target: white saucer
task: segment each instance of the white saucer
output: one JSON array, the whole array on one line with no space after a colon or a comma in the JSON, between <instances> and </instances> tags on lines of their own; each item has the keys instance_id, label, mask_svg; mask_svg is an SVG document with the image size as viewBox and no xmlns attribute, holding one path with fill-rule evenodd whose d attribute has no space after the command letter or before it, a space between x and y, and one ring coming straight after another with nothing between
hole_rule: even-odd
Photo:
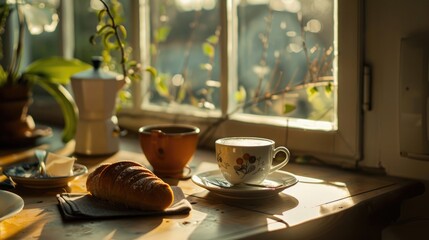
<instances>
[{"instance_id":1,"label":"white saucer","mask_svg":"<svg viewBox=\"0 0 429 240\"><path fill-rule=\"evenodd\" d=\"M3 174L9 177L19 186L30 188L44 189L49 188L57 188L67 186L69 182L73 180L79 176L84 174L88 172L87 168L83 165L74 163L73 168L73 175L69 176L53 177L45 177L40 175L37 161L32 163L23 163L12 166L7 168L3 170Z\"/></svg>"},{"instance_id":2,"label":"white saucer","mask_svg":"<svg viewBox=\"0 0 429 240\"><path fill-rule=\"evenodd\" d=\"M294 185L299 181L291 174L284 171L277 171L269 175L260 185L266 185L271 187L254 186L244 185L226 186L222 187L220 184L214 184L218 181L226 181L219 170L214 170L197 174L192 177L192 181L199 186L204 188L214 193L225 197L232 198L242 199L257 198L266 198L274 196L278 194L285 189Z\"/></svg>"},{"instance_id":3,"label":"white saucer","mask_svg":"<svg viewBox=\"0 0 429 240\"><path fill-rule=\"evenodd\" d=\"M20 212L23 208L24 207L24 203L23 199L19 196L13 193L7 191L1 190L0 191L0 222L15 215Z\"/></svg>"}]
</instances>

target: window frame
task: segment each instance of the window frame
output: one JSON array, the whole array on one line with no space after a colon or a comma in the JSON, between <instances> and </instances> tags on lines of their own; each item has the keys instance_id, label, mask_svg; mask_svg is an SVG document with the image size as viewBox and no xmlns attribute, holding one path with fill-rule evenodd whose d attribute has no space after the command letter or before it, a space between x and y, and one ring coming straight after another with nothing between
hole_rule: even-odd
<instances>
[{"instance_id":1,"label":"window frame","mask_svg":"<svg viewBox=\"0 0 429 240\"><path fill-rule=\"evenodd\" d=\"M273 139L277 145L286 145L294 155L298 156L308 155L316 157L330 163L347 167L355 167L358 161L362 160L362 132L363 128L362 93L363 51L363 0L338 0L338 6L338 82L339 87L338 96L338 129L334 131L308 130L282 126L275 126L259 121L246 122L232 115L227 118L228 106L228 97L231 93L226 89L222 90L222 96L221 110L207 114L201 113L185 113L180 107L171 109L140 108L144 99L142 95L148 88L149 73L145 73L143 80L132 89L133 97L133 107L125 108L118 112L119 123L122 128L137 131L139 127L151 124L168 124L172 123L191 124L201 128L200 146L214 149L214 141L218 138L228 136L257 136ZM147 65L149 57L148 50L149 34L139 29L147 29L147 19L142 19L148 16L148 0L131 1L132 7L131 18L133 19L130 31L136 31L140 34L132 34L133 38L128 40L132 46L134 59L141 59L142 64ZM72 0L62 0L60 9L62 18L61 25L63 57L70 57L73 52L73 32L72 15L63 15L71 9ZM225 44L229 41L228 37L234 36L232 32L237 23L232 19L227 17L227 8L232 8L235 1L221 0L221 17L223 25L232 23L233 28L223 29L221 41ZM235 74L227 69L235 66L221 60L222 65L221 72L223 87L232 84L227 80L234 78ZM223 48L221 52L223 59L231 59L232 46L228 48ZM217 125L220 118L222 123Z\"/></svg>"},{"instance_id":2,"label":"window frame","mask_svg":"<svg viewBox=\"0 0 429 240\"><path fill-rule=\"evenodd\" d=\"M200 137L200 145L206 147L213 148L215 139L227 136L258 136L273 139L277 145L285 145L296 155L310 155L341 166L352 167L362 158L362 123L361 96L362 88L361 84L363 64L362 27L363 0L338 0L338 14L338 83L339 87L338 96L338 129L333 131L308 130L281 126L275 126L259 122L244 122L234 116L230 116L208 134ZM228 110L228 98L230 94L227 89L222 90L222 97L221 112L202 115L183 114L183 110L167 109L158 110L149 108L141 109L143 98L139 95L147 89L148 81L144 80L142 86L137 86L133 93L139 97L134 99L134 107L130 109L123 109L118 114L120 126L130 129L135 130L142 126L150 124L167 124L174 123L191 124L200 127L203 133L208 129L214 126L219 118L225 118ZM221 0L221 10L222 24L232 23L232 28L222 32L222 42L228 41L227 37L231 37L231 32L236 26L234 19L226 18L227 8L233 7L230 1ZM223 63L221 73L222 86L228 86L232 83L227 81L235 76L227 68L232 66L224 61L220 61ZM142 6L139 12L143 18L148 15L146 8L150 2L146 0L135 1L136 7ZM147 49L142 45L132 47L140 50L140 56L134 56L141 58L143 63L147 63L149 58ZM232 48L222 48L221 53L223 59L231 59ZM148 34L140 32L140 38L144 39L143 43L149 43ZM134 31L139 27L149 29L147 24L133 26ZM133 39L132 44L141 42ZM145 23L141 17L139 23Z\"/></svg>"}]
</instances>

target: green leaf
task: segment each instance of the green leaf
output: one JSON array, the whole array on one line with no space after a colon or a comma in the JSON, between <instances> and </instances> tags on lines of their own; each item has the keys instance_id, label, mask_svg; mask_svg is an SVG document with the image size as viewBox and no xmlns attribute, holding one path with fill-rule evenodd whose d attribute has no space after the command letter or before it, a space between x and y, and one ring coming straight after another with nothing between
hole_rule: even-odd
<instances>
[{"instance_id":1,"label":"green leaf","mask_svg":"<svg viewBox=\"0 0 429 240\"><path fill-rule=\"evenodd\" d=\"M108 32L104 35L103 36L103 43L105 47L105 48L110 49L117 49L119 46L117 42L115 40L117 39L111 40L111 38L114 37L114 33L115 34L113 30L109 32Z\"/></svg>"},{"instance_id":2,"label":"green leaf","mask_svg":"<svg viewBox=\"0 0 429 240\"><path fill-rule=\"evenodd\" d=\"M103 9L99 11L98 16L98 21L101 22L102 22L104 17L107 16L107 10L105 9Z\"/></svg>"},{"instance_id":3,"label":"green leaf","mask_svg":"<svg viewBox=\"0 0 429 240\"><path fill-rule=\"evenodd\" d=\"M91 65L85 63L79 60L75 59L67 60L63 58L59 57L51 57L37 60L28 66L25 70L23 74L26 75L36 75L42 77L39 79L49 82L62 84L66 84L70 81L70 77L74 74L91 68Z\"/></svg>"},{"instance_id":4,"label":"green leaf","mask_svg":"<svg viewBox=\"0 0 429 240\"><path fill-rule=\"evenodd\" d=\"M206 42L207 43L203 43L202 48L203 49L203 53L211 58L213 58L215 53L215 51L214 47L210 44Z\"/></svg>"},{"instance_id":5,"label":"green leaf","mask_svg":"<svg viewBox=\"0 0 429 240\"><path fill-rule=\"evenodd\" d=\"M208 42L212 44L212 45L216 45L217 44L219 40L218 36L214 35L211 36L206 39L207 43Z\"/></svg>"},{"instance_id":6,"label":"green leaf","mask_svg":"<svg viewBox=\"0 0 429 240\"><path fill-rule=\"evenodd\" d=\"M127 65L128 66L133 68L137 66L138 66L138 62L134 60L130 60L126 63Z\"/></svg>"},{"instance_id":7,"label":"green leaf","mask_svg":"<svg viewBox=\"0 0 429 240\"><path fill-rule=\"evenodd\" d=\"M156 30L154 34L154 38L155 42L159 42L157 43L163 42L167 39L171 30L172 29L168 26L162 26Z\"/></svg>"},{"instance_id":8,"label":"green leaf","mask_svg":"<svg viewBox=\"0 0 429 240\"><path fill-rule=\"evenodd\" d=\"M156 77L157 75L157 69L151 66L150 66L145 69L145 70L151 74L153 76L151 77Z\"/></svg>"},{"instance_id":9,"label":"green leaf","mask_svg":"<svg viewBox=\"0 0 429 240\"><path fill-rule=\"evenodd\" d=\"M325 93L329 95L330 94L332 93L332 84L331 83L327 83L329 84L325 86Z\"/></svg>"},{"instance_id":10,"label":"green leaf","mask_svg":"<svg viewBox=\"0 0 429 240\"><path fill-rule=\"evenodd\" d=\"M65 87L60 84L49 82L39 81L41 87L51 94L59 105L62 111L64 119L64 128L62 134L62 142L66 143L73 139L75 135L77 127L78 115L78 109L76 104L72 96Z\"/></svg>"},{"instance_id":11,"label":"green leaf","mask_svg":"<svg viewBox=\"0 0 429 240\"><path fill-rule=\"evenodd\" d=\"M103 49L101 54L103 58L103 62L106 64L108 64L112 62L113 61L112 56L111 56L109 51L105 49Z\"/></svg>"},{"instance_id":12,"label":"green leaf","mask_svg":"<svg viewBox=\"0 0 429 240\"><path fill-rule=\"evenodd\" d=\"M125 27L126 26L120 25L117 26L118 31L122 34L123 39L126 39L127 37L127 31Z\"/></svg>"},{"instance_id":13,"label":"green leaf","mask_svg":"<svg viewBox=\"0 0 429 240\"><path fill-rule=\"evenodd\" d=\"M121 89L118 93L118 97L121 103L125 103L130 102L132 97L130 92L129 92L125 90Z\"/></svg>"},{"instance_id":14,"label":"green leaf","mask_svg":"<svg viewBox=\"0 0 429 240\"><path fill-rule=\"evenodd\" d=\"M296 108L296 106L291 104L286 104L284 105L284 109L283 113L286 114L291 112L295 110Z\"/></svg>"},{"instance_id":15,"label":"green leaf","mask_svg":"<svg viewBox=\"0 0 429 240\"><path fill-rule=\"evenodd\" d=\"M239 103L244 103L246 100L246 94L247 96L245 88L242 86L240 86L239 90L235 92L235 98L238 104Z\"/></svg>"},{"instance_id":16,"label":"green leaf","mask_svg":"<svg viewBox=\"0 0 429 240\"><path fill-rule=\"evenodd\" d=\"M308 87L307 89L307 93L310 97L318 93L318 88L314 86L312 87Z\"/></svg>"},{"instance_id":17,"label":"green leaf","mask_svg":"<svg viewBox=\"0 0 429 240\"><path fill-rule=\"evenodd\" d=\"M6 82L7 78L7 74L6 72L0 64L0 85L2 85Z\"/></svg>"},{"instance_id":18,"label":"green leaf","mask_svg":"<svg viewBox=\"0 0 429 240\"><path fill-rule=\"evenodd\" d=\"M96 34L98 35L102 35L108 33L110 30L110 32L113 31L112 25L99 25L97 26L97 30Z\"/></svg>"},{"instance_id":19,"label":"green leaf","mask_svg":"<svg viewBox=\"0 0 429 240\"><path fill-rule=\"evenodd\" d=\"M166 82L167 80L167 75L163 74L161 74L155 78L155 88L160 95L165 97L169 97L169 95L168 86Z\"/></svg>"}]
</instances>

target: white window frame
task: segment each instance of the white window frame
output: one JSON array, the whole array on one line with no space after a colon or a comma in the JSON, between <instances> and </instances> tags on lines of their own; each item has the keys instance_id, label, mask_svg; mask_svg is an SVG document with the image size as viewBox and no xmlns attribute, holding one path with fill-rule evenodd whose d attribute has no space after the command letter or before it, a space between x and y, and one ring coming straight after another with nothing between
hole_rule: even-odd
<instances>
[{"instance_id":1,"label":"white window frame","mask_svg":"<svg viewBox=\"0 0 429 240\"><path fill-rule=\"evenodd\" d=\"M200 141L201 145L213 148L215 139L226 136L256 136L270 138L276 141L276 145L286 145L294 155L311 155L338 165L349 167L354 166L362 157L361 143L362 123L361 102L362 52L362 20L363 0L338 0L338 14L338 84L339 88L338 95L338 129L333 131L312 130L272 125L257 121L245 122L239 118L231 116L216 128L208 141ZM221 90L222 97L221 110L210 114L190 114L180 107L159 110L150 108L140 108L145 97L141 94L147 90L147 81L143 80L141 85L133 89L134 107L130 109L123 109L118 114L120 125L125 128L135 130L142 126L150 124L163 124L174 123L191 124L200 127L203 132L217 121L221 116L225 116L228 110L228 89ZM149 41L148 27L147 22L149 1L145 0L131 1L133 5L133 23L132 30L141 33L132 35L136 38L130 40L135 53L134 57L142 59L142 63L147 65L149 57L147 46ZM232 2L225 0L221 0L221 14L222 24L232 24L228 31L223 30L223 43L228 40L226 36L233 36L230 32L234 30L235 23L233 18L226 18L227 8L233 7ZM227 80L235 77L228 73L228 67L232 66L222 60L222 86L227 86L232 83ZM231 59L231 49L222 48L221 52L222 56L229 56L225 59Z\"/></svg>"}]
</instances>

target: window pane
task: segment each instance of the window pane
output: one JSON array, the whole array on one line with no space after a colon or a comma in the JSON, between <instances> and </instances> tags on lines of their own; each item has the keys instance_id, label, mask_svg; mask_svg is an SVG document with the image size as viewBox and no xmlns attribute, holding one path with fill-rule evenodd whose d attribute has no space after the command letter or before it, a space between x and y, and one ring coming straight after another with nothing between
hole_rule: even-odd
<instances>
[{"instance_id":1,"label":"window pane","mask_svg":"<svg viewBox=\"0 0 429 240\"><path fill-rule=\"evenodd\" d=\"M28 38L29 44L26 44L27 50L32 52L28 55L30 63L38 59L44 58L52 56L61 56L61 47L59 30L55 30L54 32L49 32L43 33L39 35L30 35L28 31L26 36L31 36Z\"/></svg>"},{"instance_id":2,"label":"window pane","mask_svg":"<svg viewBox=\"0 0 429 240\"><path fill-rule=\"evenodd\" d=\"M58 8L59 2L51 1L52 5L40 5L40 9L37 4L33 3L33 5L24 5L23 8L25 16L26 24L24 42L24 52L22 66L21 64L22 69L37 60L54 56L62 56L61 29L60 23L61 19L61 14ZM51 122L61 124L63 123L61 112L61 110L53 97L42 88L36 84L33 88L32 92L33 96L33 102L30 106L29 113L33 116L36 121L36 125L39 122L49 123ZM47 24L43 26L42 25L45 19L53 19L45 23ZM12 11L12 19L16 17L16 11Z\"/></svg>"},{"instance_id":3,"label":"window pane","mask_svg":"<svg viewBox=\"0 0 429 240\"><path fill-rule=\"evenodd\" d=\"M59 18L57 9L59 2L52 1L52 5L48 4L44 7L40 7L33 3L24 4L21 8L24 14L26 23L24 42L25 58L24 66L38 59L54 56L60 56L61 54L60 30L59 23ZM15 11L12 11L12 18L16 18ZM47 19L51 21L46 21Z\"/></svg>"},{"instance_id":4,"label":"window pane","mask_svg":"<svg viewBox=\"0 0 429 240\"><path fill-rule=\"evenodd\" d=\"M220 68L219 59L219 39L220 29L218 0L206 0L188 1L184 0L168 1L151 0L150 5L150 15L151 43L150 48L151 64L158 70L158 76L151 82L149 102L161 106L165 106L175 103L191 106L201 109L207 109L211 110L219 108L220 104L219 83Z\"/></svg>"},{"instance_id":5,"label":"window pane","mask_svg":"<svg viewBox=\"0 0 429 240\"><path fill-rule=\"evenodd\" d=\"M332 161L347 164L355 164L350 159L358 160L361 155L361 130L360 81L363 51L362 42L363 1L359 0L273 0L230 0L228 1L216 1L216 13L219 17L227 15L227 19L222 19L222 33L227 31L228 45L217 46L215 60L222 52L222 56L229 55L215 63L216 68L220 63L228 69L222 69L222 86L213 90L215 98L222 91L221 108L215 104L222 111L207 111L190 114L181 110L189 110L186 106L175 104L168 97L172 93L169 83L158 82L158 90L152 79L152 93L148 94L146 83L142 89L141 98L146 98L159 105L175 107L156 111L143 103L142 110L129 109L120 116L122 123L134 128L156 121L166 123L178 121L199 126L205 135L202 145L212 147L215 139L226 136L259 136L273 139L278 144L287 146L296 153L313 154L324 159L334 157ZM181 31L189 37L189 24L181 24L183 11L178 6L186 1L147 1L142 3L140 12L149 13L141 17L145 24L150 16L152 30L145 26L141 28L140 36L148 31L153 41L157 27L155 23L164 21L172 25L182 27ZM172 34L166 30L169 34L168 38L160 31L158 38L170 43L171 47L165 57L174 56L173 65L183 61L183 54L178 55L172 50L180 49L183 53L187 46L185 40L173 42L171 38ZM141 39L142 53L146 60L149 51L146 51L149 35ZM154 59L154 66L163 72L158 59ZM265 48L261 40L269 39L268 44ZM162 6L174 6L172 12ZM157 54L158 48L152 47L152 54ZM251 103L243 109L239 104ZM220 113L229 115L217 119ZM204 120L200 116L210 117ZM209 15L206 9L204 16ZM196 1L188 0L188 4ZM222 36L223 44L226 38Z\"/></svg>"},{"instance_id":6,"label":"window pane","mask_svg":"<svg viewBox=\"0 0 429 240\"><path fill-rule=\"evenodd\" d=\"M329 122L335 125L336 119L336 82L334 68L335 51L334 26L334 0L244 0L239 2L237 9L238 27L238 83L235 101L239 104L245 104L244 113L260 115L277 116Z\"/></svg>"},{"instance_id":7,"label":"window pane","mask_svg":"<svg viewBox=\"0 0 429 240\"><path fill-rule=\"evenodd\" d=\"M89 40L91 35L95 33L97 24L98 23L97 14L95 9L91 8L90 3L94 1L86 1L77 0L73 1L74 15L75 44L75 50L74 56L79 59L86 62L91 63L91 56L100 56L102 47L101 44L92 45Z\"/></svg>"}]
</instances>

